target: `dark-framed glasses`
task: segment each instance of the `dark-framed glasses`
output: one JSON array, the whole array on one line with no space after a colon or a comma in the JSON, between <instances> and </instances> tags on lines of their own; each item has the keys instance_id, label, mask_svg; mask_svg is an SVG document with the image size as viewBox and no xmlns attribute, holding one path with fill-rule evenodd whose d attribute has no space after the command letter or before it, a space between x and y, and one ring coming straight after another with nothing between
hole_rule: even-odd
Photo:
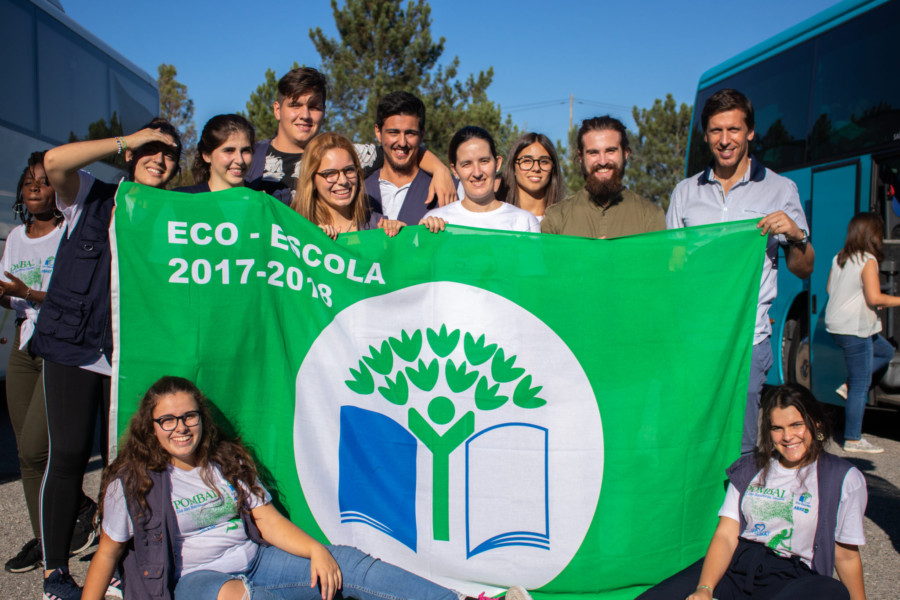
<instances>
[{"instance_id":1,"label":"dark-framed glasses","mask_svg":"<svg viewBox=\"0 0 900 600\"><path fill-rule=\"evenodd\" d=\"M330 169L321 171L316 173L317 175L322 177L326 182L331 184L335 183L339 180L340 174L344 174L348 181L353 182L357 181L358 174L357 169L351 165L342 169Z\"/></svg>"},{"instance_id":2,"label":"dark-framed glasses","mask_svg":"<svg viewBox=\"0 0 900 600\"><path fill-rule=\"evenodd\" d=\"M535 159L529 156L517 158L515 162L520 169L527 171L532 169L535 163L538 164L541 171L550 171L553 166L553 161L548 157L542 157L538 159Z\"/></svg>"},{"instance_id":3,"label":"dark-framed glasses","mask_svg":"<svg viewBox=\"0 0 900 600\"><path fill-rule=\"evenodd\" d=\"M199 411L189 411L179 416L169 415L164 415L158 418L152 419L164 431L171 431L175 430L179 421L183 422L185 426L190 428L198 425L200 421L200 415Z\"/></svg>"}]
</instances>

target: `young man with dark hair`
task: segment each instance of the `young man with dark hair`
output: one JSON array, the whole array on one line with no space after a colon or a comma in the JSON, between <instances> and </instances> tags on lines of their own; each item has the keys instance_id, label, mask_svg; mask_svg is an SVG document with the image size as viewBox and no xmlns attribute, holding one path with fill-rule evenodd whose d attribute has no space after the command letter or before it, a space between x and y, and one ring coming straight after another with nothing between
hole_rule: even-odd
<instances>
[{"instance_id":1,"label":"young man with dark hair","mask_svg":"<svg viewBox=\"0 0 900 600\"><path fill-rule=\"evenodd\" d=\"M246 179L252 187L264 190L287 204L291 202L306 145L319 133L326 107L327 81L318 70L308 67L301 67L290 71L278 81L278 94L273 106L273 111L278 123L278 131L273 139L260 141L255 146L252 164ZM437 194L439 202L443 204L456 199L456 191L449 169L432 153L425 151L421 157L421 168L433 174L434 180L429 191L432 195ZM379 167L382 159L376 146L355 144L364 171Z\"/></svg>"},{"instance_id":2,"label":"young man with dark hair","mask_svg":"<svg viewBox=\"0 0 900 600\"><path fill-rule=\"evenodd\" d=\"M542 232L596 238L611 238L665 229L664 213L658 205L643 198L623 186L623 179L626 162L631 153L625 127L620 121L607 115L585 120L578 131L578 156L585 180L585 186L576 195L548 208L541 224Z\"/></svg>"},{"instance_id":3,"label":"young man with dark hair","mask_svg":"<svg viewBox=\"0 0 900 600\"><path fill-rule=\"evenodd\" d=\"M373 210L382 213L387 219L398 220L410 224L417 224L429 209L436 207L437 203L427 194L433 178L419 167L420 144L424 135L425 121L425 107L421 100L408 92L398 91L385 95L376 109L375 135L383 150L384 164L366 179L365 186Z\"/></svg>"},{"instance_id":4,"label":"young man with dark hair","mask_svg":"<svg viewBox=\"0 0 900 600\"><path fill-rule=\"evenodd\" d=\"M757 224L761 234L769 236L765 255L760 289L741 452L749 455L757 445L759 404L762 387L773 361L770 339L772 329L768 312L777 292L777 256L779 244L784 247L787 269L800 278L808 277L813 270L814 250L809 242L807 222L800 203L797 187L794 182L771 171L750 155L749 146L755 135L753 108L749 99L737 90L723 88L708 99L701 113L701 123L713 160L705 170L679 183L673 191L666 221L669 229L762 217Z\"/></svg>"}]
</instances>

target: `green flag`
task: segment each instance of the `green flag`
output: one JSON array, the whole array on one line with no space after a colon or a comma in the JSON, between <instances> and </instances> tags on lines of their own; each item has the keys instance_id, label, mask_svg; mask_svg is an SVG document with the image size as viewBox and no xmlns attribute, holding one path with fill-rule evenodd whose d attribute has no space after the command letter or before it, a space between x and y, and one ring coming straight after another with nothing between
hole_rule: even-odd
<instances>
[{"instance_id":1,"label":"green flag","mask_svg":"<svg viewBox=\"0 0 900 600\"><path fill-rule=\"evenodd\" d=\"M704 555L723 495L723 469L738 456L765 239L749 221L605 240L456 228L435 235L420 227L406 227L393 239L378 231L344 234L334 243L315 226L269 196L244 189L190 196L122 183L113 225L115 421L121 433L147 387L164 374L194 379L215 405L217 417L228 432L240 434L259 460L267 486L294 522L324 542L352 545L443 584L468 593L517 584L536 590L535 598L628 598Z\"/></svg>"}]
</instances>

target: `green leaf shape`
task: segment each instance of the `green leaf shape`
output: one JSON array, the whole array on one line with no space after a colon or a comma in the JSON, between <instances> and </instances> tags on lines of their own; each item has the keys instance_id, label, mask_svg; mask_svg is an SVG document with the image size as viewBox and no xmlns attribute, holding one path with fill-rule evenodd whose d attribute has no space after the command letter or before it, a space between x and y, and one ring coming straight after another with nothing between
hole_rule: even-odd
<instances>
[{"instance_id":1,"label":"green leaf shape","mask_svg":"<svg viewBox=\"0 0 900 600\"><path fill-rule=\"evenodd\" d=\"M507 396L496 395L500 385L489 386L487 378L483 375L478 382L475 393L475 399L476 407L481 410L491 410L499 408L508 400Z\"/></svg>"},{"instance_id":2,"label":"green leaf shape","mask_svg":"<svg viewBox=\"0 0 900 600\"><path fill-rule=\"evenodd\" d=\"M505 359L504 351L501 347L495 354L491 363L491 375L495 381L503 383L510 382L521 376L526 370L513 366L517 357L513 354L509 359Z\"/></svg>"},{"instance_id":3,"label":"green leaf shape","mask_svg":"<svg viewBox=\"0 0 900 600\"><path fill-rule=\"evenodd\" d=\"M467 364L464 360L457 369L452 360L448 359L445 369L445 377L448 385L454 393L460 393L468 389L474 384L477 379L479 374L477 370L467 371Z\"/></svg>"},{"instance_id":4,"label":"green leaf shape","mask_svg":"<svg viewBox=\"0 0 900 600\"><path fill-rule=\"evenodd\" d=\"M345 383L349 389L355 393L362 395L367 395L374 392L374 381L371 373L361 359L359 362L359 371L350 367L350 373L354 380L346 380Z\"/></svg>"},{"instance_id":5,"label":"green leaf shape","mask_svg":"<svg viewBox=\"0 0 900 600\"><path fill-rule=\"evenodd\" d=\"M439 373L439 365L437 359L432 359L431 363L426 366L423 360L419 358L417 370L407 366L405 370L410 382L421 391L431 391L434 387L438 379Z\"/></svg>"},{"instance_id":6,"label":"green leaf shape","mask_svg":"<svg viewBox=\"0 0 900 600\"><path fill-rule=\"evenodd\" d=\"M389 343L385 340L381 346L380 351L373 346L369 346L371 357L365 355L363 359L373 370L382 375L387 375L392 372L393 362L393 353Z\"/></svg>"},{"instance_id":7,"label":"green leaf shape","mask_svg":"<svg viewBox=\"0 0 900 600\"><path fill-rule=\"evenodd\" d=\"M401 371L398 371L395 380L385 376L386 387L381 386L377 389L385 399L394 404L399 405L403 405L407 403L409 390L407 380Z\"/></svg>"},{"instance_id":8,"label":"green leaf shape","mask_svg":"<svg viewBox=\"0 0 900 600\"><path fill-rule=\"evenodd\" d=\"M459 342L460 334L458 329L448 334L446 325L442 325L439 333L429 328L426 333L429 344L434 352L441 358L448 356L455 348Z\"/></svg>"},{"instance_id":9,"label":"green leaf shape","mask_svg":"<svg viewBox=\"0 0 900 600\"><path fill-rule=\"evenodd\" d=\"M536 396L542 390L543 386L531 387L532 376L527 374L517 385L513 395L513 401L516 406L525 409L533 409L545 405L547 401Z\"/></svg>"},{"instance_id":10,"label":"green leaf shape","mask_svg":"<svg viewBox=\"0 0 900 600\"><path fill-rule=\"evenodd\" d=\"M485 345L485 335L482 334L476 341L470 333L466 333L464 340L464 349L466 357L471 365L479 365L487 361L494 353L497 348L497 344Z\"/></svg>"},{"instance_id":11,"label":"green leaf shape","mask_svg":"<svg viewBox=\"0 0 900 600\"><path fill-rule=\"evenodd\" d=\"M390 344L397 356L407 362L413 362L420 353L422 345L422 335L421 330L416 330L410 338L405 330L401 330L401 339L398 339L393 337L389 338Z\"/></svg>"}]
</instances>

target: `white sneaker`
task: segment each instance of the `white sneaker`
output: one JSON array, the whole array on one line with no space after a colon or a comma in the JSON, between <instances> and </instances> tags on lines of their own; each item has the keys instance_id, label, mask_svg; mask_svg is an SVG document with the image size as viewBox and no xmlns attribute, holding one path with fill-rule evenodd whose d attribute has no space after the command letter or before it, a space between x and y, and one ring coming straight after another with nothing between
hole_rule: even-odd
<instances>
[{"instance_id":1,"label":"white sneaker","mask_svg":"<svg viewBox=\"0 0 900 600\"><path fill-rule=\"evenodd\" d=\"M523 587L519 586L511 586L507 591L504 597L505 600L532 600L531 596Z\"/></svg>"},{"instance_id":2,"label":"white sneaker","mask_svg":"<svg viewBox=\"0 0 900 600\"><path fill-rule=\"evenodd\" d=\"M848 387L846 382L840 385L834 392L843 399L846 400L848 395Z\"/></svg>"},{"instance_id":3,"label":"white sneaker","mask_svg":"<svg viewBox=\"0 0 900 600\"><path fill-rule=\"evenodd\" d=\"M846 440L843 445L843 450L846 452L867 453L871 454L884 453L884 448L870 443L868 440L862 438L858 441Z\"/></svg>"}]
</instances>

